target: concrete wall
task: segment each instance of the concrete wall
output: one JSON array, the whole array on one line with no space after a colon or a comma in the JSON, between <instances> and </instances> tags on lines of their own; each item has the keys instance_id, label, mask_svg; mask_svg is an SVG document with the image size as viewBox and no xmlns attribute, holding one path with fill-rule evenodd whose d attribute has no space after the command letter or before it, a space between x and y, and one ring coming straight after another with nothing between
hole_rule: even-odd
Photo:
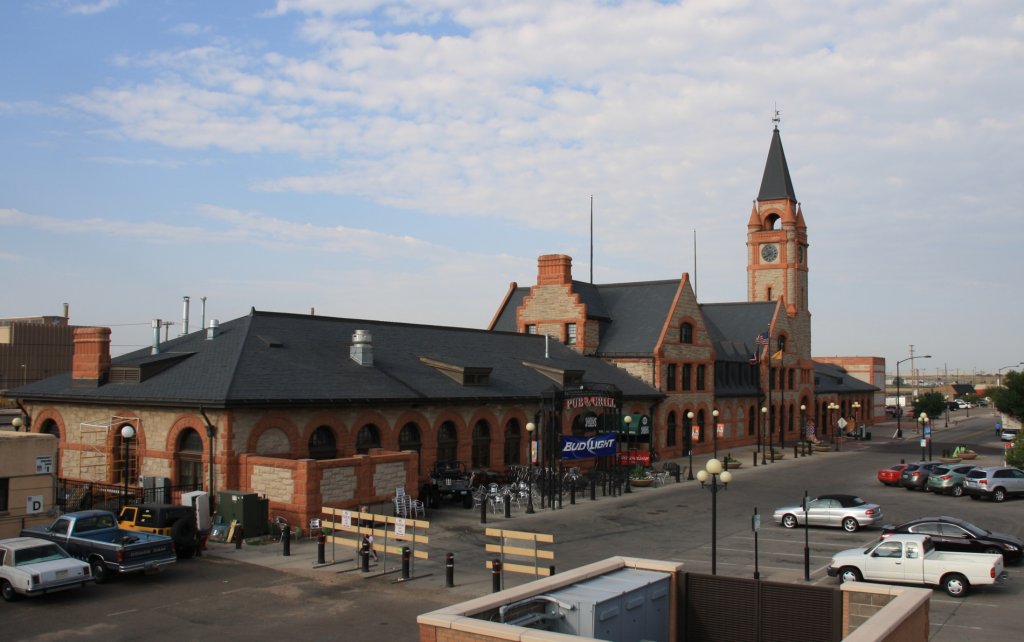
<instances>
[{"instance_id":1,"label":"concrete wall","mask_svg":"<svg viewBox=\"0 0 1024 642\"><path fill-rule=\"evenodd\" d=\"M850 642L925 642L929 637L930 589L862 583L841 584L843 595L843 641Z\"/></svg>"},{"instance_id":2,"label":"concrete wall","mask_svg":"<svg viewBox=\"0 0 1024 642\"><path fill-rule=\"evenodd\" d=\"M57 439L51 435L2 431L0 435L0 477L7 480L6 510L0 510L0 538L16 537L23 527L49 524L53 518L50 512L55 506L55 473L47 473L41 468L37 471L37 462L44 463L39 458L47 458L56 466ZM41 504L29 507L28 497L41 498Z\"/></svg>"}]
</instances>

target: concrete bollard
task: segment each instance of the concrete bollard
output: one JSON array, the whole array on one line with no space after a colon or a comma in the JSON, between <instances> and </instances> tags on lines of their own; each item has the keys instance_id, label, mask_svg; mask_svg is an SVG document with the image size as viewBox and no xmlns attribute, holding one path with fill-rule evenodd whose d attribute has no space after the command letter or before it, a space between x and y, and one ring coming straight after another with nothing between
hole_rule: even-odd
<instances>
[{"instance_id":1,"label":"concrete bollard","mask_svg":"<svg viewBox=\"0 0 1024 642\"><path fill-rule=\"evenodd\" d=\"M411 558L411 551L410 547L406 546L402 548L402 557L401 580L410 580Z\"/></svg>"},{"instance_id":2,"label":"concrete bollard","mask_svg":"<svg viewBox=\"0 0 1024 642\"><path fill-rule=\"evenodd\" d=\"M325 565L325 550L326 536L322 533L318 536L317 551L317 564Z\"/></svg>"},{"instance_id":3,"label":"concrete bollard","mask_svg":"<svg viewBox=\"0 0 1024 642\"><path fill-rule=\"evenodd\" d=\"M282 524L281 529L282 555L286 557L290 555L290 543L291 539L289 527L285 524Z\"/></svg>"},{"instance_id":4,"label":"concrete bollard","mask_svg":"<svg viewBox=\"0 0 1024 642\"><path fill-rule=\"evenodd\" d=\"M482 497L480 505L480 524L487 524L487 517L486 513L487 507L487 502L486 497Z\"/></svg>"},{"instance_id":5,"label":"concrete bollard","mask_svg":"<svg viewBox=\"0 0 1024 642\"><path fill-rule=\"evenodd\" d=\"M575 482L570 483L570 505L575 505L576 501L576 489Z\"/></svg>"},{"instance_id":6,"label":"concrete bollard","mask_svg":"<svg viewBox=\"0 0 1024 642\"><path fill-rule=\"evenodd\" d=\"M242 545L244 538L244 530L241 526L237 526L235 533L235 539L234 541L236 549L240 549Z\"/></svg>"},{"instance_id":7,"label":"concrete bollard","mask_svg":"<svg viewBox=\"0 0 1024 642\"><path fill-rule=\"evenodd\" d=\"M507 494L504 498L503 504L504 508L504 518L511 518L511 500L510 502L511 496Z\"/></svg>"},{"instance_id":8,"label":"concrete bollard","mask_svg":"<svg viewBox=\"0 0 1024 642\"><path fill-rule=\"evenodd\" d=\"M370 561L369 544L365 542L361 547L359 552L361 559L361 572L365 573L369 573L369 559Z\"/></svg>"}]
</instances>

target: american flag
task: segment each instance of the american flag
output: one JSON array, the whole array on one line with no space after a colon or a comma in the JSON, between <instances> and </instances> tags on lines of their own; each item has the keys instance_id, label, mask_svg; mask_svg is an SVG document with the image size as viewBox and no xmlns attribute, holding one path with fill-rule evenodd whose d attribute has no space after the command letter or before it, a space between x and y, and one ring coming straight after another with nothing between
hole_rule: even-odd
<instances>
[{"instance_id":1,"label":"american flag","mask_svg":"<svg viewBox=\"0 0 1024 642\"><path fill-rule=\"evenodd\" d=\"M769 336L767 332L765 332L758 335L755 340L755 344L762 346L769 345Z\"/></svg>"}]
</instances>

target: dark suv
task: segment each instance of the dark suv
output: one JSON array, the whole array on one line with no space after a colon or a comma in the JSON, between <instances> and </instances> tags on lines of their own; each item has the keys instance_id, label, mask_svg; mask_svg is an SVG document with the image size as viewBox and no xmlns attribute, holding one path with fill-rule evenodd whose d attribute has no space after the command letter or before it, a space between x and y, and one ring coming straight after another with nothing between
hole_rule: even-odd
<instances>
[{"instance_id":1,"label":"dark suv","mask_svg":"<svg viewBox=\"0 0 1024 642\"><path fill-rule=\"evenodd\" d=\"M922 461L910 464L902 471L900 478L900 485L909 490L928 490L928 479L933 469L941 465L941 462Z\"/></svg>"},{"instance_id":2,"label":"dark suv","mask_svg":"<svg viewBox=\"0 0 1024 642\"><path fill-rule=\"evenodd\" d=\"M1024 471L1014 467L994 466L977 468L967 473L964 485L965 492L974 500L985 497L997 502L1002 502L1008 497L1016 495L1024 495Z\"/></svg>"}]
</instances>

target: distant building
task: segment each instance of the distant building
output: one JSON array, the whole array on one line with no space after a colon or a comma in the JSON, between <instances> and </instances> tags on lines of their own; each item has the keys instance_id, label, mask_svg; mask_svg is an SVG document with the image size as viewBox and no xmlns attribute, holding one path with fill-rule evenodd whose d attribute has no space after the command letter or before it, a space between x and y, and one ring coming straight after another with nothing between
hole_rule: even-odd
<instances>
[{"instance_id":1,"label":"distant building","mask_svg":"<svg viewBox=\"0 0 1024 642\"><path fill-rule=\"evenodd\" d=\"M30 383L70 370L73 350L73 326L69 325L68 309L65 303L64 316L48 316L5 318L0 320L0 390L15 388Z\"/></svg>"}]
</instances>

